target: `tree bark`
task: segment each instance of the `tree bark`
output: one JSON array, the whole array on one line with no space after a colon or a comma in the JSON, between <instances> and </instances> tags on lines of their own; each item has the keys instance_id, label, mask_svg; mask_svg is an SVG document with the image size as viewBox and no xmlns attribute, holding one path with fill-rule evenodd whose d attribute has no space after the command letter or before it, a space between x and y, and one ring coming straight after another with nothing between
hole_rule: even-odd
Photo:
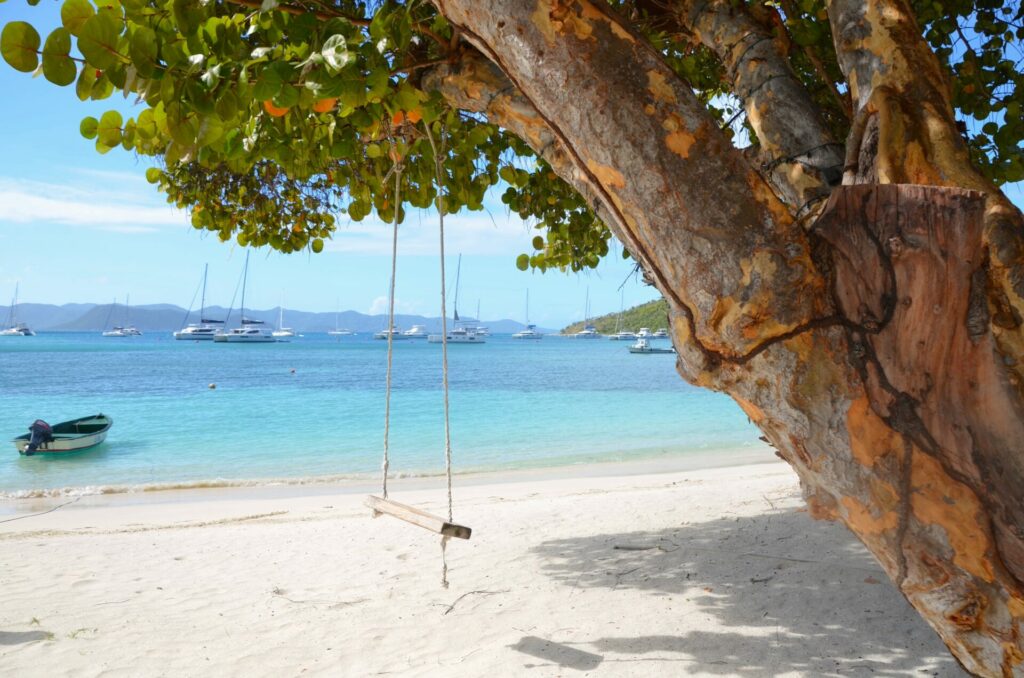
<instances>
[{"instance_id":1,"label":"tree bark","mask_svg":"<svg viewBox=\"0 0 1024 678\"><path fill-rule=\"evenodd\" d=\"M1020 213L971 167L953 118L943 76L901 0L851 0L833 0L830 9L840 61L849 79L856 120L846 150L848 185L833 192L821 218L805 233L786 204L728 142L695 97L650 48L603 5L579 0L434 0L439 9L507 78L565 153L555 171L604 205L608 225L643 263L669 304L680 373L691 382L730 393L798 474L814 516L842 520L862 541L968 670L983 675L1019 675L1024 654L1020 624L1024 616L1024 502L1024 398L1021 391L1024 234ZM507 122L518 135L537 127L531 124Z\"/></svg>"}]
</instances>

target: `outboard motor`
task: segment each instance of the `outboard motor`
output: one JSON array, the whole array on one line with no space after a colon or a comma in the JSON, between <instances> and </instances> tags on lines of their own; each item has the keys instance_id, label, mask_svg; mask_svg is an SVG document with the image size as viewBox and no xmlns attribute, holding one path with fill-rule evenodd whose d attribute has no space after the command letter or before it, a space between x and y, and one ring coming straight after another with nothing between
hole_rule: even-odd
<instances>
[{"instance_id":1,"label":"outboard motor","mask_svg":"<svg viewBox=\"0 0 1024 678\"><path fill-rule=\"evenodd\" d=\"M36 420L29 428L31 435L25 454L30 455L34 454L38 447L53 440L52 427L46 422L42 420Z\"/></svg>"}]
</instances>

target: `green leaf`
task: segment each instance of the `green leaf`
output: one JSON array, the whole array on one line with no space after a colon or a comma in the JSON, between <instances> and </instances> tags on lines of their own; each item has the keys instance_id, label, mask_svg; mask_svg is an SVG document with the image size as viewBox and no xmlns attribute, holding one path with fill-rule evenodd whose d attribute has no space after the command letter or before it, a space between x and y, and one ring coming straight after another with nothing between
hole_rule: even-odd
<instances>
[{"instance_id":1,"label":"green leaf","mask_svg":"<svg viewBox=\"0 0 1024 678\"><path fill-rule=\"evenodd\" d=\"M26 22L16 21L5 25L0 37L0 52L7 63L16 70L29 73L35 71L39 64L38 51L41 43L41 39L36 29Z\"/></svg>"},{"instance_id":2,"label":"green leaf","mask_svg":"<svg viewBox=\"0 0 1024 678\"><path fill-rule=\"evenodd\" d=\"M43 73L47 80L59 86L66 86L75 82L77 71L76 65L69 55L71 48L71 36L68 30L64 28L56 28L48 37L43 48L42 59Z\"/></svg>"},{"instance_id":3,"label":"green leaf","mask_svg":"<svg viewBox=\"0 0 1024 678\"><path fill-rule=\"evenodd\" d=\"M87 0L65 0L61 8L61 18L63 26L73 35L77 36L85 22L95 14L92 4Z\"/></svg>"},{"instance_id":4,"label":"green leaf","mask_svg":"<svg viewBox=\"0 0 1024 678\"><path fill-rule=\"evenodd\" d=\"M93 139L97 136L97 132L99 121L95 118L91 116L84 118L80 124L80 134L86 139Z\"/></svg>"},{"instance_id":5,"label":"green leaf","mask_svg":"<svg viewBox=\"0 0 1024 678\"><path fill-rule=\"evenodd\" d=\"M97 143L111 148L120 144L122 139L122 132L123 118L119 112L112 110L103 114L99 122L97 130Z\"/></svg>"},{"instance_id":6,"label":"green leaf","mask_svg":"<svg viewBox=\"0 0 1024 678\"><path fill-rule=\"evenodd\" d=\"M93 88L96 82L96 69L86 64L79 75L76 85L76 94L81 101L85 101L89 99Z\"/></svg>"},{"instance_id":7,"label":"green leaf","mask_svg":"<svg viewBox=\"0 0 1024 678\"><path fill-rule=\"evenodd\" d=\"M157 40L155 32L146 26L139 26L132 32L129 48L129 56L140 75L147 78L152 76L157 70L158 65L157 60Z\"/></svg>"},{"instance_id":8,"label":"green leaf","mask_svg":"<svg viewBox=\"0 0 1024 678\"><path fill-rule=\"evenodd\" d=\"M100 12L86 21L79 32L78 41L79 50L89 63L99 69L105 70L120 62L120 55L117 49L120 34L121 24L116 20L111 12Z\"/></svg>"}]
</instances>

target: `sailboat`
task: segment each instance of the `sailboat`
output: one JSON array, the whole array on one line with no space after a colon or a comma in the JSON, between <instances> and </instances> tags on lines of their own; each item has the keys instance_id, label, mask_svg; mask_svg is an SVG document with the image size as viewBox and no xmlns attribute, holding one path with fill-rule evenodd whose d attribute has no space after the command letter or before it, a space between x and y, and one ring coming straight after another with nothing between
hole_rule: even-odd
<instances>
[{"instance_id":1,"label":"sailboat","mask_svg":"<svg viewBox=\"0 0 1024 678\"><path fill-rule=\"evenodd\" d=\"M579 339L595 339L601 336L597 331L595 326L589 323L589 315L590 311L589 300L589 286L587 289L585 306L584 321L584 328L580 331L575 333L572 337Z\"/></svg>"},{"instance_id":2,"label":"sailboat","mask_svg":"<svg viewBox=\"0 0 1024 678\"><path fill-rule=\"evenodd\" d=\"M19 323L17 320L16 311L18 303L18 284L16 283L14 295L5 326L0 332L0 336L35 336L35 332L28 327L25 323Z\"/></svg>"},{"instance_id":3,"label":"sailboat","mask_svg":"<svg viewBox=\"0 0 1024 678\"><path fill-rule=\"evenodd\" d=\"M213 340L217 343L273 343L277 341L270 330L263 327L256 327L263 324L264 321L247 319L244 313L244 306L247 281L247 273L250 253L247 249L243 275L241 309L241 326L216 335Z\"/></svg>"},{"instance_id":4,"label":"sailboat","mask_svg":"<svg viewBox=\"0 0 1024 678\"><path fill-rule=\"evenodd\" d=\"M635 334L626 330L622 330L621 327L622 316L624 305L624 289L620 296L620 310L617 317L616 324L616 332L608 337L611 340L617 340L621 341L630 340L634 340L637 338Z\"/></svg>"},{"instance_id":5,"label":"sailboat","mask_svg":"<svg viewBox=\"0 0 1024 678\"><path fill-rule=\"evenodd\" d=\"M543 338L543 334L537 331L535 325L529 323L529 291L527 288L526 295L526 309L525 316L527 325L525 329L515 333L512 336L513 339L528 340L539 340Z\"/></svg>"},{"instance_id":6,"label":"sailboat","mask_svg":"<svg viewBox=\"0 0 1024 678\"><path fill-rule=\"evenodd\" d=\"M448 331L446 339L448 343L480 344L485 343L485 336L478 334L476 327L460 324L458 312L458 298L460 282L461 268L461 255L460 253L458 261L455 291L455 298L453 308L453 318L455 326L452 330ZM445 339L445 335L437 334L433 334L428 337L428 342L433 343L442 343Z\"/></svg>"},{"instance_id":7,"label":"sailboat","mask_svg":"<svg viewBox=\"0 0 1024 678\"><path fill-rule=\"evenodd\" d=\"M354 334L353 332L347 329L339 329L339 323L338 325L339 316L339 312L340 300L336 305L335 324L335 328L328 331L328 335L337 336L349 336Z\"/></svg>"},{"instance_id":8,"label":"sailboat","mask_svg":"<svg viewBox=\"0 0 1024 678\"><path fill-rule=\"evenodd\" d=\"M125 314L125 325L122 330L126 336L142 336L142 334L130 321L130 295L126 295Z\"/></svg>"},{"instance_id":9,"label":"sailboat","mask_svg":"<svg viewBox=\"0 0 1024 678\"><path fill-rule=\"evenodd\" d=\"M221 328L225 321L215 320L205 318L205 297L208 269L208 263L204 267L204 271L202 283L202 291L199 323L190 324L176 332L173 333L174 338L178 340L198 340L211 341ZM188 317L186 314L186 322Z\"/></svg>"},{"instance_id":10,"label":"sailboat","mask_svg":"<svg viewBox=\"0 0 1024 678\"><path fill-rule=\"evenodd\" d=\"M286 342L296 336L293 328L283 327L283 298L279 308L279 314L278 329L272 332L272 336L276 338L277 340Z\"/></svg>"}]
</instances>

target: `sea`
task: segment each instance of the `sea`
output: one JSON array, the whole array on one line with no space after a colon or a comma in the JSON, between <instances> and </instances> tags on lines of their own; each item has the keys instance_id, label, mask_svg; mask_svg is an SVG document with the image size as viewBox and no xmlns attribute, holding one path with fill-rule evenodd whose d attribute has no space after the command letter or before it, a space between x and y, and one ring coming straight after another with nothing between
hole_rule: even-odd
<instances>
[{"instance_id":1,"label":"sea","mask_svg":"<svg viewBox=\"0 0 1024 678\"><path fill-rule=\"evenodd\" d=\"M97 333L43 333L33 337L0 337L0 485L0 498L142 491L177 488L371 479L380 473L384 437L386 342L363 336L303 335L287 343L248 345L179 341L164 332L129 338L106 338ZM635 355L628 352L629 342L548 337L534 342L498 335L481 345L449 345L451 440L455 473L493 472L618 461L664 459L762 449L758 431L729 397L687 385L676 372L673 354ZM418 339L394 343L390 430L390 468L395 477L431 476L444 473L444 433L441 346ZM61 455L21 456L8 440L23 433L36 418L54 423L98 413L109 415L114 422L106 442L93 449Z\"/></svg>"}]
</instances>

